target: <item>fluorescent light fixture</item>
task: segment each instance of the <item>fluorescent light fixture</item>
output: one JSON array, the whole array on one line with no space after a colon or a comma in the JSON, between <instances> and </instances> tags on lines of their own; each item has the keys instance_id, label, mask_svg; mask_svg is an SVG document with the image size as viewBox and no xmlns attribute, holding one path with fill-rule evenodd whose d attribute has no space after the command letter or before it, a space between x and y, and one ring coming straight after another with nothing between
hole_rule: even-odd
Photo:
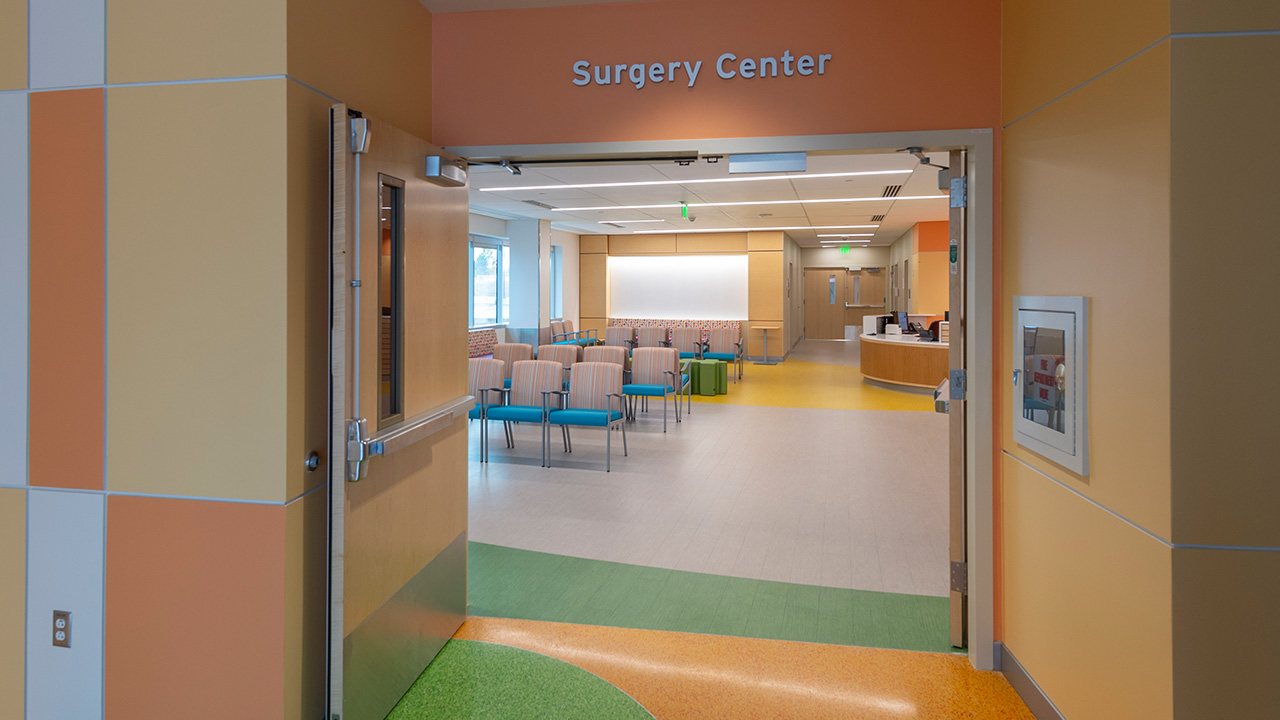
<instances>
[{"instance_id":1,"label":"fluorescent light fixture","mask_svg":"<svg viewBox=\"0 0 1280 720\"><path fill-rule=\"evenodd\" d=\"M949 196L943 195L929 195L927 196L866 197L856 198L834 198L803 200L740 201L662 204L640 205L624 205L552 208L552 212L565 212L623 210L674 209L685 207L692 209L703 207L719 207L760 205L815 204L870 202L880 201L889 202L904 200L947 200Z\"/></svg>"},{"instance_id":2,"label":"fluorescent light fixture","mask_svg":"<svg viewBox=\"0 0 1280 720\"><path fill-rule=\"evenodd\" d=\"M647 223L667 222L660 219L646 219L644 220L618 220L598 221L598 224L624 224Z\"/></svg>"},{"instance_id":3,"label":"fluorescent light fixture","mask_svg":"<svg viewBox=\"0 0 1280 720\"><path fill-rule=\"evenodd\" d=\"M706 178L698 179L618 182L567 184L532 186L479 188L481 192L507 192L562 189L580 189L618 187L632 187L720 183L821 178L911 174L915 168L902 170L860 171L790 175L771 175L747 177Z\"/></svg>"},{"instance_id":4,"label":"fluorescent light fixture","mask_svg":"<svg viewBox=\"0 0 1280 720\"><path fill-rule=\"evenodd\" d=\"M793 230L834 229L852 229L875 228L875 225L838 225L836 226L788 226L766 227L743 227L686 229L675 231L679 234L701 233L742 232L782 231ZM660 230L638 230L632 234L671 234L671 230L664 229Z\"/></svg>"},{"instance_id":5,"label":"fluorescent light fixture","mask_svg":"<svg viewBox=\"0 0 1280 720\"><path fill-rule=\"evenodd\" d=\"M837 233L833 234L817 234L816 237L821 238L837 238L860 237L873 237L874 233Z\"/></svg>"},{"instance_id":6,"label":"fluorescent light fixture","mask_svg":"<svg viewBox=\"0 0 1280 720\"><path fill-rule=\"evenodd\" d=\"M870 243L872 240L843 240L839 241L823 240L819 242L824 245L839 245L862 244Z\"/></svg>"}]
</instances>

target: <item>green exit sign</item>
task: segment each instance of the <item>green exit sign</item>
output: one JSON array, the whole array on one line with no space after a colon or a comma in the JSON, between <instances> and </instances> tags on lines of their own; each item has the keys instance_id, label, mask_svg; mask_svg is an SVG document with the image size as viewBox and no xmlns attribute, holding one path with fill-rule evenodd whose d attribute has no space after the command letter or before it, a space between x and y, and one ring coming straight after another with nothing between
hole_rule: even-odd
<instances>
[{"instance_id":1,"label":"green exit sign","mask_svg":"<svg viewBox=\"0 0 1280 720\"><path fill-rule=\"evenodd\" d=\"M841 246L840 249L840 253L845 254L849 253L850 249L848 246Z\"/></svg>"}]
</instances>

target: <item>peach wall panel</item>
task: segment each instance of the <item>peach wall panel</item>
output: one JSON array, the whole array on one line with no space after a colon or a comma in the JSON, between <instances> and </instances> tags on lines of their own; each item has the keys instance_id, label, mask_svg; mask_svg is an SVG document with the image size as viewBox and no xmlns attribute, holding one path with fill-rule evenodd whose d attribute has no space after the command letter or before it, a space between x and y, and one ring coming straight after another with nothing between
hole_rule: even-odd
<instances>
[{"instance_id":1,"label":"peach wall panel","mask_svg":"<svg viewBox=\"0 0 1280 720\"><path fill-rule=\"evenodd\" d=\"M324 490L318 490L289 504L285 511L285 536L284 717L288 720L310 720L323 716L326 678L325 652L328 639L327 627L328 495Z\"/></svg>"},{"instance_id":2,"label":"peach wall panel","mask_svg":"<svg viewBox=\"0 0 1280 720\"><path fill-rule=\"evenodd\" d=\"M31 94L31 139L30 355L29 478L32 485L86 489L103 488L104 340L104 191L103 90L89 89Z\"/></svg>"},{"instance_id":3,"label":"peach wall panel","mask_svg":"<svg viewBox=\"0 0 1280 720\"><path fill-rule=\"evenodd\" d=\"M282 717L284 708L286 510L284 506L120 496L111 496L108 503L106 610L106 717L110 720L158 720L180 717L190 720L218 720L229 717Z\"/></svg>"},{"instance_id":4,"label":"peach wall panel","mask_svg":"<svg viewBox=\"0 0 1280 720\"><path fill-rule=\"evenodd\" d=\"M0 718L22 718L24 710L25 678L26 540L27 493L25 489L0 488Z\"/></svg>"},{"instance_id":5,"label":"peach wall panel","mask_svg":"<svg viewBox=\"0 0 1280 720\"><path fill-rule=\"evenodd\" d=\"M174 2L170 0L111 0L107 5L107 62L109 83L150 82L283 74L285 70L285 6L283 0L220 0L216 2Z\"/></svg>"},{"instance_id":6,"label":"peach wall panel","mask_svg":"<svg viewBox=\"0 0 1280 720\"><path fill-rule=\"evenodd\" d=\"M0 344L0 485L25 485L27 480L28 427L29 279L29 167L28 96L20 93L0 94L0 336L3 340Z\"/></svg>"}]
</instances>

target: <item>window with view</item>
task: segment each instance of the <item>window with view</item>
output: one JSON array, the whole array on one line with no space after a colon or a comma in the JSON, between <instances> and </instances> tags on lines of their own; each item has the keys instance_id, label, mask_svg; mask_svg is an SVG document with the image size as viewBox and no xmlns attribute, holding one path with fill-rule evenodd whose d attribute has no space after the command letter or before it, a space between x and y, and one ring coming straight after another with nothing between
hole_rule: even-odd
<instances>
[{"instance_id":1,"label":"window with view","mask_svg":"<svg viewBox=\"0 0 1280 720\"><path fill-rule=\"evenodd\" d=\"M471 246L470 267L471 302L470 323L471 327L506 323L509 318L509 273L508 248L500 244L472 241Z\"/></svg>"}]
</instances>

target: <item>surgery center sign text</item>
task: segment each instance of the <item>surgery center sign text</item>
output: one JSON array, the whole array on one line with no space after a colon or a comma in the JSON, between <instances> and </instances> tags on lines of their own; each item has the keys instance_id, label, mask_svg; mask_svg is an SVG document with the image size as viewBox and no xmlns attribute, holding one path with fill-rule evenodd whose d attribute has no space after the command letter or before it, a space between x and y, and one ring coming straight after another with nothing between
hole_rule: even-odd
<instances>
[{"instance_id":1,"label":"surgery center sign text","mask_svg":"<svg viewBox=\"0 0 1280 720\"><path fill-rule=\"evenodd\" d=\"M694 87L703 68L703 60L644 63L593 64L585 59L573 63L573 84L578 86L597 85L632 85L638 90L649 84L684 82L690 88ZM824 75L832 59L832 54L804 55L795 56L788 49L779 57L739 58L733 53L724 53L717 58L714 64L716 73L720 79L782 77Z\"/></svg>"}]
</instances>

